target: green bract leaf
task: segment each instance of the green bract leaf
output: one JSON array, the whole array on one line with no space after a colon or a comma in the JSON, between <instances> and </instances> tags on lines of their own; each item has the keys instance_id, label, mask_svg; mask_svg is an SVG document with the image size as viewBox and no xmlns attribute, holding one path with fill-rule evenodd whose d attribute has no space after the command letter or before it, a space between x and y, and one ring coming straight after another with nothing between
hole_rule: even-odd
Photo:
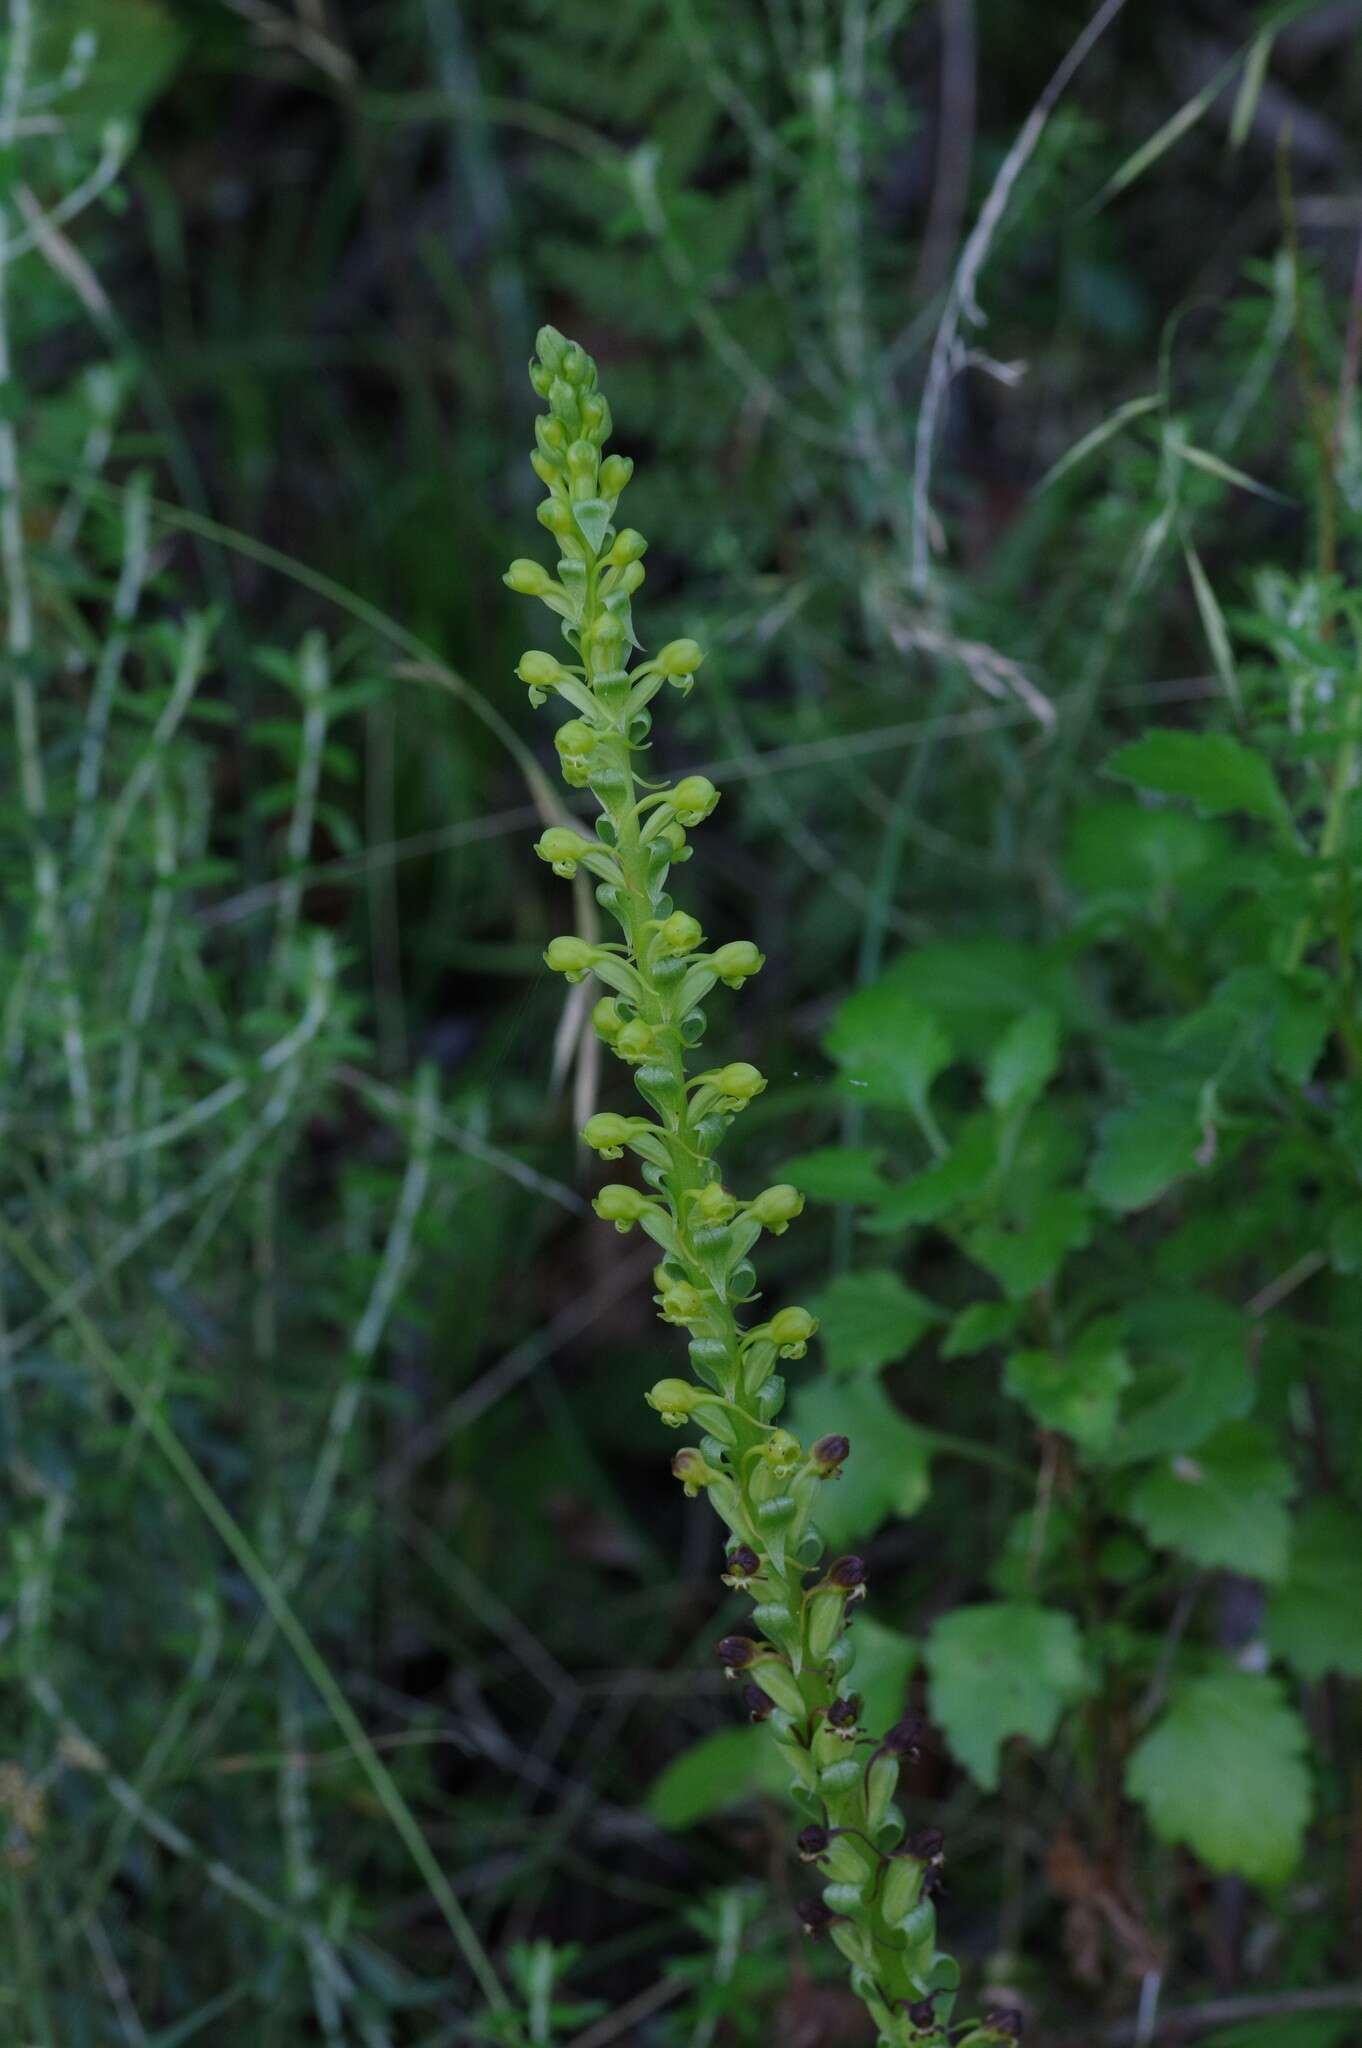
<instances>
[{"instance_id":1,"label":"green bract leaf","mask_svg":"<svg viewBox=\"0 0 1362 2048\"><path fill-rule=\"evenodd\" d=\"M1362 1518L1337 1502L1325 1500L1308 1507L1296 1527L1286 1576L1269 1601L1266 1629L1268 1645L1306 1679L1314 1680L1333 1670L1349 1677L1362 1677Z\"/></svg>"},{"instance_id":2,"label":"green bract leaf","mask_svg":"<svg viewBox=\"0 0 1362 2048\"><path fill-rule=\"evenodd\" d=\"M1145 1809L1154 1828L1165 1840L1187 1844L1212 1870L1236 1873L1257 1883L1275 1885L1289 1877L1298 1860L1311 1805L1311 1783L1304 1757L1308 1735L1298 1715L1286 1703L1279 1682L1267 1675L1232 1671L1186 1681L1175 1690L1167 1711L1133 1753L1127 1771L1127 1790Z\"/></svg>"},{"instance_id":3,"label":"green bract leaf","mask_svg":"<svg viewBox=\"0 0 1362 2048\"><path fill-rule=\"evenodd\" d=\"M1085 1332L1066 1359L1042 1350L1017 1352L1007 1362L1004 1383L1007 1391L1020 1401L1042 1427L1063 1432L1084 1448L1103 1445L1111 1438L1116 1422L1121 1392L1132 1376L1129 1361L1119 1341L1119 1327L1107 1318Z\"/></svg>"},{"instance_id":4,"label":"green bract leaf","mask_svg":"<svg viewBox=\"0 0 1362 2048\"><path fill-rule=\"evenodd\" d=\"M1293 1485L1290 1467L1275 1454L1269 1434L1251 1422L1232 1422L1190 1454L1179 1455L1154 1468L1136 1486L1129 1504L1130 1515L1154 1544L1177 1550L1197 1563L1274 1581L1284 1577L1290 1541L1290 1520L1286 1507Z\"/></svg>"},{"instance_id":5,"label":"green bract leaf","mask_svg":"<svg viewBox=\"0 0 1362 2048\"><path fill-rule=\"evenodd\" d=\"M813 1304L822 1326L822 1343L830 1372L839 1376L870 1372L904 1357L933 1323L940 1320L940 1312L927 1300L907 1287L895 1273L886 1269L870 1269L839 1275Z\"/></svg>"},{"instance_id":6,"label":"green bract leaf","mask_svg":"<svg viewBox=\"0 0 1362 2048\"><path fill-rule=\"evenodd\" d=\"M933 1014L886 979L853 995L843 1004L825 1038L826 1047L842 1071L846 1084L866 1099L879 1104L913 1109L920 1116L926 1111L932 1083L954 1057L950 1040Z\"/></svg>"},{"instance_id":7,"label":"green bract leaf","mask_svg":"<svg viewBox=\"0 0 1362 2048\"><path fill-rule=\"evenodd\" d=\"M1069 1614L1019 1602L1000 1602L959 1608L934 1624L926 1646L932 1714L946 1732L955 1755L986 1790L997 1787L1000 1744L1018 1733L1039 1744L1050 1740L1065 1707L1083 1696L1088 1684L1079 1633Z\"/></svg>"},{"instance_id":8,"label":"green bract leaf","mask_svg":"<svg viewBox=\"0 0 1362 2048\"><path fill-rule=\"evenodd\" d=\"M1035 1101L1044 1091L1057 1070L1059 1055L1059 1023L1052 1010L1034 1009L1020 1016L1004 1035L989 1057L985 1087L987 1099L995 1109L1005 1113Z\"/></svg>"},{"instance_id":9,"label":"green bract leaf","mask_svg":"<svg viewBox=\"0 0 1362 2048\"><path fill-rule=\"evenodd\" d=\"M832 1432L846 1435L852 1446L844 1478L824 1480L815 1499L813 1519L834 1553L871 1536L891 1514L910 1516L922 1506L929 1493L932 1440L896 1408L873 1377L839 1383L825 1377L799 1390L790 1407L789 1426L806 1444Z\"/></svg>"},{"instance_id":10,"label":"green bract leaf","mask_svg":"<svg viewBox=\"0 0 1362 2048\"><path fill-rule=\"evenodd\" d=\"M1100 1125L1097 1149L1087 1175L1087 1187L1103 1206L1125 1213L1149 1206L1176 1182L1196 1168L1201 1132L1194 1103L1167 1098L1134 1105L1108 1113Z\"/></svg>"},{"instance_id":11,"label":"green bract leaf","mask_svg":"<svg viewBox=\"0 0 1362 2048\"><path fill-rule=\"evenodd\" d=\"M1242 813L1277 823L1287 816L1286 805L1269 764L1264 758L1228 735L1156 730L1117 751L1106 763L1106 772L1142 788L1192 799L1205 814Z\"/></svg>"},{"instance_id":12,"label":"green bract leaf","mask_svg":"<svg viewBox=\"0 0 1362 2048\"><path fill-rule=\"evenodd\" d=\"M786 1797L790 1775L766 1729L751 1726L719 1730L705 1737L674 1758L655 1779L646 1797L646 1812L661 1826L678 1832L726 1807L762 1795Z\"/></svg>"}]
</instances>

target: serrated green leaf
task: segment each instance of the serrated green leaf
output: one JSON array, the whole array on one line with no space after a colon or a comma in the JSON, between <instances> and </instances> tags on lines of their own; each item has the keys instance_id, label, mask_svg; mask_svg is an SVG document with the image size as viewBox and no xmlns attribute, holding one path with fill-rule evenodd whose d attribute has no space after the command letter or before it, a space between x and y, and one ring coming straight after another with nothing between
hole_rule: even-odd
<instances>
[{"instance_id":1,"label":"serrated green leaf","mask_svg":"<svg viewBox=\"0 0 1362 2048\"><path fill-rule=\"evenodd\" d=\"M1229 735L1156 729L1120 749L1107 760L1104 772L1142 788L1164 794L1190 798L1206 816L1239 813L1278 823L1287 815L1285 803L1268 761Z\"/></svg>"},{"instance_id":2,"label":"serrated green leaf","mask_svg":"<svg viewBox=\"0 0 1362 2048\"><path fill-rule=\"evenodd\" d=\"M864 1099L879 1104L913 1109L921 1117L927 1110L931 1086L954 1057L950 1040L935 1015L886 979L854 994L843 1004L825 1038L825 1046L842 1071L845 1084Z\"/></svg>"},{"instance_id":3,"label":"serrated green leaf","mask_svg":"<svg viewBox=\"0 0 1362 2048\"><path fill-rule=\"evenodd\" d=\"M1362 1518L1338 1502L1323 1499L1306 1509L1295 1529L1286 1576L1270 1597L1266 1621L1266 1638L1274 1653L1286 1659L1302 1677L1312 1681L1332 1671L1351 1677L1362 1677Z\"/></svg>"},{"instance_id":4,"label":"serrated green leaf","mask_svg":"<svg viewBox=\"0 0 1362 2048\"><path fill-rule=\"evenodd\" d=\"M942 1345L942 1357L948 1359L974 1355L995 1344L1005 1343L1014 1333L1023 1312L1021 1303L988 1301L971 1304L954 1319Z\"/></svg>"},{"instance_id":5,"label":"serrated green leaf","mask_svg":"<svg viewBox=\"0 0 1362 2048\"><path fill-rule=\"evenodd\" d=\"M1121 1393L1132 1377L1129 1361L1119 1339L1119 1327L1106 1318L1086 1331L1066 1358L1044 1350L1018 1351L1008 1360L1004 1376L1005 1390L1022 1403L1041 1427L1062 1432L1084 1448L1104 1445L1111 1438L1117 1418Z\"/></svg>"},{"instance_id":6,"label":"serrated green leaf","mask_svg":"<svg viewBox=\"0 0 1362 2048\"><path fill-rule=\"evenodd\" d=\"M1135 1374L1117 1433L1105 1455L1108 1463L1128 1464L1180 1451L1193 1451L1224 1424L1245 1416L1254 1400L1254 1381L1248 1365L1248 1326L1245 1316L1209 1295L1178 1291L1152 1294L1134 1305L1128 1315L1127 1341Z\"/></svg>"},{"instance_id":7,"label":"serrated green leaf","mask_svg":"<svg viewBox=\"0 0 1362 2048\"><path fill-rule=\"evenodd\" d=\"M1026 1012L1010 1026L990 1055L985 1078L985 1095L991 1106L1003 1114L1035 1101L1045 1090L1057 1070L1059 1058L1059 1022L1051 1010L1035 1009Z\"/></svg>"},{"instance_id":8,"label":"serrated green leaf","mask_svg":"<svg viewBox=\"0 0 1362 2048\"><path fill-rule=\"evenodd\" d=\"M1127 1770L1127 1788L1163 1839L1189 1846L1212 1869L1270 1886L1283 1883L1297 1866L1312 1802L1305 1727L1272 1676L1232 1670L1186 1681L1175 1689L1167 1711L1132 1754Z\"/></svg>"},{"instance_id":9,"label":"serrated green leaf","mask_svg":"<svg viewBox=\"0 0 1362 2048\"><path fill-rule=\"evenodd\" d=\"M1059 1190L1037 1203L1021 1225L987 1225L970 1231L964 1241L968 1255L996 1278L1010 1300L1023 1300L1051 1284L1069 1254L1090 1242L1092 1213L1086 1199L1075 1190Z\"/></svg>"},{"instance_id":10,"label":"serrated green leaf","mask_svg":"<svg viewBox=\"0 0 1362 2048\"><path fill-rule=\"evenodd\" d=\"M882 1199L888 1188L880 1167L883 1156L882 1149L830 1146L797 1157L784 1163L777 1177L792 1184L814 1201L870 1203Z\"/></svg>"},{"instance_id":11,"label":"serrated green leaf","mask_svg":"<svg viewBox=\"0 0 1362 2048\"><path fill-rule=\"evenodd\" d=\"M1195 1450L1163 1461L1139 1481L1131 1496L1128 1513L1154 1545L1175 1550L1199 1564L1232 1570L1269 1581L1279 1581L1286 1572L1291 1530L1287 1504L1294 1486L1290 1467L1277 1454L1270 1435L1254 1422L1230 1422Z\"/></svg>"},{"instance_id":12,"label":"serrated green leaf","mask_svg":"<svg viewBox=\"0 0 1362 2048\"><path fill-rule=\"evenodd\" d=\"M865 1269L838 1275L813 1305L821 1324L821 1340L830 1373L840 1377L873 1372L906 1356L941 1314L932 1303L906 1286L897 1274L887 1269Z\"/></svg>"},{"instance_id":13,"label":"serrated green leaf","mask_svg":"<svg viewBox=\"0 0 1362 2048\"><path fill-rule=\"evenodd\" d=\"M864 1219L862 1227L871 1232L889 1234L913 1225L939 1221L978 1195L987 1186L997 1164L999 1136L995 1120L982 1114L966 1123L957 1135L953 1149L933 1166L884 1196L874 1216Z\"/></svg>"},{"instance_id":14,"label":"serrated green leaf","mask_svg":"<svg viewBox=\"0 0 1362 2048\"><path fill-rule=\"evenodd\" d=\"M833 1432L845 1434L852 1445L845 1478L824 1481L815 1503L813 1520L834 1552L870 1537L890 1515L911 1516L929 1497L932 1440L893 1405L876 1379L869 1377L839 1383L825 1376L798 1390L790 1406L789 1426L806 1443Z\"/></svg>"},{"instance_id":15,"label":"serrated green leaf","mask_svg":"<svg viewBox=\"0 0 1362 2048\"><path fill-rule=\"evenodd\" d=\"M999 1602L959 1608L937 1621L926 1645L932 1715L947 1734L953 1753L985 1789L997 1788L1000 1745L1010 1736L1021 1735L1038 1744L1050 1740L1065 1708L1083 1696L1088 1686L1081 1639L1069 1614L1021 1602Z\"/></svg>"},{"instance_id":16,"label":"serrated green leaf","mask_svg":"<svg viewBox=\"0 0 1362 2048\"><path fill-rule=\"evenodd\" d=\"M1183 1100L1164 1098L1112 1111L1104 1117L1099 1127L1097 1147L1085 1183L1098 1202L1123 1214L1147 1207L1196 1167L1201 1132L1194 1105Z\"/></svg>"}]
</instances>

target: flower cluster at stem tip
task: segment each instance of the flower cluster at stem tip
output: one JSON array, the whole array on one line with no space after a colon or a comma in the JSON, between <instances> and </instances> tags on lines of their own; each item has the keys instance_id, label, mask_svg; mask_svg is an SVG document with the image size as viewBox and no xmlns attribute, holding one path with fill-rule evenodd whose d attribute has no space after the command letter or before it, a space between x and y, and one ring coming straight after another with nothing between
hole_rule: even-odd
<instances>
[{"instance_id":1,"label":"flower cluster at stem tip","mask_svg":"<svg viewBox=\"0 0 1362 2048\"><path fill-rule=\"evenodd\" d=\"M591 792L599 806L593 837L566 824L545 830L535 850L560 877L586 872L620 939L596 944L570 932L550 941L545 964L574 983L592 975L604 989L592 1012L593 1029L629 1070L642 1113L600 1111L586 1122L584 1141L606 1161L633 1155L641 1183L609 1182L596 1195L595 1212L622 1232L642 1229L658 1247L654 1294L662 1320L687 1332L694 1379L660 1378L645 1395L664 1425L698 1432L671 1463L688 1496L706 1494L727 1529L724 1583L752 1595L754 1635L725 1637L718 1650L750 1716L770 1724L807 1823L800 1848L822 1878L821 1894L800 1911L806 1928L835 1942L885 2044L984 2044L1014 2039L1012 2023L996 2017L962 2028L949 2021L959 1970L935 1943L941 1848L909 1835L894 1796L902 1762L916 1753L903 1723L880 1742L861 1728L859 1699L846 1681L855 1659L847 1615L866 1594L864 1561L848 1555L826 1564L815 1518L820 1489L838 1479L852 1445L833 1434L806 1446L777 1422L786 1391L776 1365L802 1358L818 1324L804 1307L785 1305L761 1322L744 1319L758 1292L750 1256L762 1232L781 1235L804 1206L795 1187L777 1183L744 1200L726 1188L714 1156L729 1125L767 1084L746 1060L691 1071L707 1030L706 1002L720 985L737 991L764 967L763 953L747 938L710 946L698 920L673 902L667 882L721 797L710 779L694 773L662 787L641 778L655 700L665 686L688 693L704 658L696 640L677 638L643 659L631 607L645 579L645 537L616 517L633 462L606 450L612 419L590 356L551 327L541 329L529 378L548 410L537 419L533 469L547 491L537 518L559 549L555 574L532 559L515 560L504 579L512 590L537 599L558 619L562 651L527 650L516 669L536 706L556 697L569 714L554 737L565 783Z\"/></svg>"}]
</instances>

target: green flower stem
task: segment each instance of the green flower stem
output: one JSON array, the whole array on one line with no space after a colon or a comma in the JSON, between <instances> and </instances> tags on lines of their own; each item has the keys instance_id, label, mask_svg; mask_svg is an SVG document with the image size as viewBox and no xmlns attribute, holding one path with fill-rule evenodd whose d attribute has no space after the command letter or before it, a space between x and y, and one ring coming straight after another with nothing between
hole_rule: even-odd
<instances>
[{"instance_id":1,"label":"green flower stem","mask_svg":"<svg viewBox=\"0 0 1362 2048\"><path fill-rule=\"evenodd\" d=\"M780 1234L804 1206L795 1189L778 1185L743 1203L724 1188L714 1157L726 1127L766 1083L747 1062L689 1072L708 1023L701 1005L718 982L737 988L763 965L751 941L731 941L710 953L697 920L675 907L665 885L720 793L701 775L641 794L634 759L648 738L651 704L668 684L687 692L704 656L693 640L673 641L630 673L631 598L643 582L644 537L614 521L633 464L603 453L611 421L590 357L551 328L542 329L530 377L549 410L536 424L535 470L548 492L538 517L561 546L557 579L535 560L515 561L504 580L557 616L569 656L529 649L517 668L535 703L557 694L570 714L554 739L567 782L592 789L602 809L594 841L564 827L546 830L536 849L561 877L593 876L599 903L618 923L624 944L601 945L569 933L550 942L545 961L575 981L593 972L607 991L592 1013L596 1030L632 1071L636 1089L655 1119L598 1112L582 1134L607 1159L635 1153L649 1192L619 1182L602 1188L593 1206L622 1232L640 1225L658 1243L657 1298L663 1320L688 1330L695 1380L660 1379L646 1397L669 1426L691 1423L704 1434L677 1453L672 1469L691 1495L706 1491L729 1532L724 1583L752 1591L754 1636L728 1636L717 1648L753 1719L770 1722L807 1821L798 1842L822 1887L800 1910L810 1932L827 1932L849 1961L853 1986L877 2024L881 2048L943 2048L959 1970L936 1946L934 1901L942 1853L934 1830L909 1841L893 1798L902 1759L914 1755L914 1724L901 1721L880 1743L859 1724L859 1700L846 1683L854 1658L847 1613L865 1595L863 1560L846 1556L825 1565L814 1516L821 1487L835 1480L852 1447L832 1435L807 1448L776 1422L785 1395L777 1360L802 1357L816 1320L796 1306L746 1327L739 1311L757 1295L749 1254L764 1229ZM965 2034L979 2046L1010 2037L987 2021Z\"/></svg>"}]
</instances>

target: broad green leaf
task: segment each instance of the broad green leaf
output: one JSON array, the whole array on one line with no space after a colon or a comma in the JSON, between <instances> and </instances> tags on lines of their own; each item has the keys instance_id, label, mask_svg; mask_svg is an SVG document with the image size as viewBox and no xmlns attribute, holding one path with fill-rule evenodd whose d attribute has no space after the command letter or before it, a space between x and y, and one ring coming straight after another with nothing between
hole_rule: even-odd
<instances>
[{"instance_id":1,"label":"broad green leaf","mask_svg":"<svg viewBox=\"0 0 1362 2048\"><path fill-rule=\"evenodd\" d=\"M1086 806L1076 818L1066 860L1066 870L1075 887L1088 896L1162 901L1172 892L1223 874L1228 884L1229 841L1224 827L1172 807L1148 808L1127 798Z\"/></svg>"},{"instance_id":2,"label":"broad green leaf","mask_svg":"<svg viewBox=\"0 0 1362 2048\"><path fill-rule=\"evenodd\" d=\"M791 1776L766 1728L744 1726L717 1730L674 1757L650 1786L645 1803L647 1813L662 1827L678 1832L729 1806L763 1795L786 1798Z\"/></svg>"},{"instance_id":3,"label":"broad green leaf","mask_svg":"<svg viewBox=\"0 0 1362 2048\"><path fill-rule=\"evenodd\" d=\"M1226 1569L1274 1582L1284 1578L1292 1533L1287 1505L1294 1485L1290 1468L1276 1453L1271 1436L1254 1422L1231 1422L1195 1450L1163 1461L1139 1481L1130 1497L1129 1514L1154 1545L1175 1550L1199 1564Z\"/></svg>"},{"instance_id":4,"label":"broad green leaf","mask_svg":"<svg viewBox=\"0 0 1362 2048\"><path fill-rule=\"evenodd\" d=\"M1207 816L1238 812L1277 823L1287 816L1286 806L1270 766L1264 758L1229 735L1158 729L1119 749L1105 762L1106 773L1145 789L1192 799Z\"/></svg>"},{"instance_id":5,"label":"broad green leaf","mask_svg":"<svg viewBox=\"0 0 1362 2048\"><path fill-rule=\"evenodd\" d=\"M1194 1104L1178 1098L1162 1098L1109 1112L1099 1124L1097 1147L1087 1174L1086 1186L1100 1204L1125 1214L1148 1206L1195 1168L1202 1135Z\"/></svg>"},{"instance_id":6,"label":"broad green leaf","mask_svg":"<svg viewBox=\"0 0 1362 2048\"><path fill-rule=\"evenodd\" d=\"M868 1373L903 1358L941 1316L933 1304L906 1286L895 1272L885 1269L866 1269L838 1275L812 1306L820 1319L823 1350L831 1373L838 1376Z\"/></svg>"},{"instance_id":7,"label":"broad green leaf","mask_svg":"<svg viewBox=\"0 0 1362 2048\"><path fill-rule=\"evenodd\" d=\"M1127 1318L1127 1345L1135 1372L1118 1431L1105 1456L1110 1463L1129 1464L1171 1453L1193 1451L1225 1423L1243 1417L1251 1407L1255 1389L1248 1362L1248 1323L1242 1314L1209 1295L1178 1291L1152 1294L1132 1307Z\"/></svg>"},{"instance_id":8,"label":"broad green leaf","mask_svg":"<svg viewBox=\"0 0 1362 2048\"><path fill-rule=\"evenodd\" d=\"M909 1681L918 1660L918 1646L913 1639L881 1623L862 1609L852 1609L852 1643L856 1654L849 1683L862 1697L862 1723L869 1732L879 1735L903 1715Z\"/></svg>"},{"instance_id":9,"label":"broad green leaf","mask_svg":"<svg viewBox=\"0 0 1362 2048\"><path fill-rule=\"evenodd\" d=\"M1273 1677L1255 1672L1229 1671L1186 1681L1175 1689L1166 1712L1130 1757L1126 1779L1129 1795L1143 1806L1155 1831L1167 1841L1185 1844L1214 1871L1236 1874L1265 1886L1283 1883L1297 1866L1312 1802L1310 1776L1305 1760L1308 1732Z\"/></svg>"},{"instance_id":10,"label":"broad green leaf","mask_svg":"<svg viewBox=\"0 0 1362 2048\"><path fill-rule=\"evenodd\" d=\"M869 1377L838 1383L825 1375L797 1391L790 1408L788 1425L806 1444L829 1432L844 1434L852 1445L844 1478L824 1481L815 1504L813 1519L833 1552L869 1538L890 1515L911 1516L923 1505L929 1493L932 1440L893 1405L876 1379Z\"/></svg>"},{"instance_id":11,"label":"broad green leaf","mask_svg":"<svg viewBox=\"0 0 1362 2048\"><path fill-rule=\"evenodd\" d=\"M942 1357L948 1359L974 1355L991 1346L1007 1342L1014 1332L1023 1312L1020 1303L986 1301L971 1304L954 1319L942 1345Z\"/></svg>"},{"instance_id":12,"label":"broad green leaf","mask_svg":"<svg viewBox=\"0 0 1362 2048\"><path fill-rule=\"evenodd\" d=\"M856 992L843 1004L825 1038L826 1048L840 1067L846 1086L875 1104L912 1108L920 1117L926 1112L932 1083L954 1058L950 1040L932 1012L887 979Z\"/></svg>"},{"instance_id":13,"label":"broad green leaf","mask_svg":"<svg viewBox=\"0 0 1362 2048\"><path fill-rule=\"evenodd\" d=\"M64 73L78 39L88 38L92 57L75 84L60 95L60 115L64 126L95 135L110 121L136 121L168 81L179 62L186 43L184 28L175 21L175 10L154 0L44 0L35 12L37 31L34 66L37 77L56 79Z\"/></svg>"},{"instance_id":14,"label":"broad green leaf","mask_svg":"<svg viewBox=\"0 0 1362 2048\"><path fill-rule=\"evenodd\" d=\"M1021 1402L1043 1428L1063 1432L1084 1448L1103 1445L1110 1439L1116 1423L1121 1392L1132 1376L1128 1359L1119 1339L1119 1327L1110 1319L1104 1319L1085 1332L1066 1358L1044 1350L1019 1351L1008 1360L1003 1381L1008 1393Z\"/></svg>"},{"instance_id":15,"label":"broad green leaf","mask_svg":"<svg viewBox=\"0 0 1362 2048\"><path fill-rule=\"evenodd\" d=\"M963 1241L970 1257L994 1275L1010 1300L1023 1300L1052 1283L1068 1254L1088 1244L1091 1233L1091 1210L1085 1198L1075 1190L1061 1190L1040 1201L1020 1226L991 1225L973 1229Z\"/></svg>"},{"instance_id":16,"label":"broad green leaf","mask_svg":"<svg viewBox=\"0 0 1362 2048\"><path fill-rule=\"evenodd\" d=\"M1053 1012L1042 1009L1028 1010L1012 1024L989 1056L984 1090L991 1106L1004 1114L1031 1103L1043 1093L1057 1070L1059 1058L1059 1024Z\"/></svg>"},{"instance_id":17,"label":"broad green leaf","mask_svg":"<svg viewBox=\"0 0 1362 2048\"><path fill-rule=\"evenodd\" d=\"M1010 1736L1021 1735L1038 1744L1050 1740L1065 1708L1083 1696L1088 1686L1080 1635L1069 1614L1022 1602L999 1602L959 1608L941 1618L931 1630L926 1649L932 1714L947 1735L954 1754L983 1788L997 1788L1000 1746Z\"/></svg>"},{"instance_id":18,"label":"broad green leaf","mask_svg":"<svg viewBox=\"0 0 1362 2048\"><path fill-rule=\"evenodd\" d=\"M909 1226L939 1221L980 1195L992 1178L997 1164L999 1135L994 1118L981 1114L968 1120L957 1135L953 1150L922 1173L886 1194L872 1217L864 1219L862 1227L876 1233L895 1233Z\"/></svg>"},{"instance_id":19,"label":"broad green leaf","mask_svg":"<svg viewBox=\"0 0 1362 2048\"><path fill-rule=\"evenodd\" d=\"M777 1177L792 1184L814 1201L870 1203L883 1198L889 1187L880 1169L883 1153L881 1149L829 1146L791 1159L782 1166Z\"/></svg>"},{"instance_id":20,"label":"broad green leaf","mask_svg":"<svg viewBox=\"0 0 1362 2048\"><path fill-rule=\"evenodd\" d=\"M1037 1007L1052 1009L1063 1022L1077 1024L1086 1020L1086 1007L1072 965L1060 952L993 936L930 943L898 956L878 983L860 995L880 994L888 1003L907 999L940 1021L958 1056L981 1061L1006 1027L1020 1014Z\"/></svg>"},{"instance_id":21,"label":"broad green leaf","mask_svg":"<svg viewBox=\"0 0 1362 2048\"><path fill-rule=\"evenodd\" d=\"M1362 1677L1362 1517L1335 1501L1325 1499L1307 1507L1296 1528L1285 1578L1272 1594L1267 1611L1266 1634L1270 1648L1285 1659L1304 1678L1314 1680L1333 1670L1349 1677Z\"/></svg>"}]
</instances>

